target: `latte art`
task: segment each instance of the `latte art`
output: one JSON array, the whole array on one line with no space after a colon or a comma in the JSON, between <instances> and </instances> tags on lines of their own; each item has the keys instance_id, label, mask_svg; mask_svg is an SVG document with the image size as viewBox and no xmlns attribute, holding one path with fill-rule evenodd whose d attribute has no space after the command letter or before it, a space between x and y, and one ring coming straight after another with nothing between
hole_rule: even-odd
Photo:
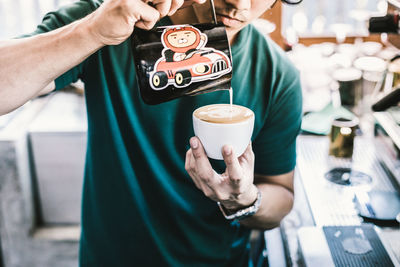
<instances>
[{"instance_id":1,"label":"latte art","mask_svg":"<svg viewBox=\"0 0 400 267\"><path fill-rule=\"evenodd\" d=\"M247 120L253 117L254 113L249 109L245 107L236 105L222 104L215 104L213 105L204 106L195 110L194 115L196 117L203 121L214 123L235 123Z\"/></svg>"}]
</instances>

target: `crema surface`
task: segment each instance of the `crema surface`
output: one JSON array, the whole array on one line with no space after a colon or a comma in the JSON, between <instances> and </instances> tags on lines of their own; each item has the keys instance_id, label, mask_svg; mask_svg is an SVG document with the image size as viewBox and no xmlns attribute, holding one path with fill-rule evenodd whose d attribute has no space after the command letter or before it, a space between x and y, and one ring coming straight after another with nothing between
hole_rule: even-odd
<instances>
[{"instance_id":1,"label":"crema surface","mask_svg":"<svg viewBox=\"0 0 400 267\"><path fill-rule=\"evenodd\" d=\"M236 105L232 105L232 107L228 104L215 104L213 105L209 105L198 108L194 113L194 116L204 121L212 123L221 123L225 124L242 122L251 118L254 116L254 113L249 109L243 106Z\"/></svg>"}]
</instances>

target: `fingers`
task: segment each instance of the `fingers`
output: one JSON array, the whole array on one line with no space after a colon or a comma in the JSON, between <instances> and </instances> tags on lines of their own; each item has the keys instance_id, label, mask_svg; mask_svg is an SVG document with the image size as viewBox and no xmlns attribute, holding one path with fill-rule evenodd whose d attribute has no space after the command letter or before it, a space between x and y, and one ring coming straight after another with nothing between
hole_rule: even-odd
<instances>
[{"instance_id":1,"label":"fingers","mask_svg":"<svg viewBox=\"0 0 400 267\"><path fill-rule=\"evenodd\" d=\"M190 148L186 154L185 164L185 168L188 173L194 181L197 187L203 190L205 185L212 188L217 185L219 181L218 177L219 175L214 171L204 150L199 139L196 136L190 139L191 150Z\"/></svg>"},{"instance_id":2,"label":"fingers","mask_svg":"<svg viewBox=\"0 0 400 267\"><path fill-rule=\"evenodd\" d=\"M134 16L137 22L136 22L135 26L142 29L148 30L154 27L155 23L157 22L160 17L160 14L158 10L141 1L137 1L136 4L138 5L135 9L138 13Z\"/></svg>"},{"instance_id":3,"label":"fingers","mask_svg":"<svg viewBox=\"0 0 400 267\"><path fill-rule=\"evenodd\" d=\"M160 17L163 17L167 15L172 16L178 9L182 8L187 7L195 3L202 4L206 2L208 0L159 0L155 0L153 3L160 14Z\"/></svg>"},{"instance_id":4,"label":"fingers","mask_svg":"<svg viewBox=\"0 0 400 267\"><path fill-rule=\"evenodd\" d=\"M254 153L252 149L252 143L250 142L243 154L238 159L240 163L244 163L245 162L249 164L253 165L254 161L255 158Z\"/></svg>"},{"instance_id":5,"label":"fingers","mask_svg":"<svg viewBox=\"0 0 400 267\"><path fill-rule=\"evenodd\" d=\"M225 145L222 150L223 157L225 162L228 173L230 180L234 183L239 183L243 175L242 172L242 168L237 157L236 157L232 147L229 145Z\"/></svg>"},{"instance_id":6,"label":"fingers","mask_svg":"<svg viewBox=\"0 0 400 267\"><path fill-rule=\"evenodd\" d=\"M165 16L168 15L171 9L171 0L155 0L152 2L154 6L159 13L159 16L160 18Z\"/></svg>"},{"instance_id":7,"label":"fingers","mask_svg":"<svg viewBox=\"0 0 400 267\"><path fill-rule=\"evenodd\" d=\"M193 171L193 162L192 158L193 158L192 150L190 149L186 152L185 165L185 169L189 174L195 184L198 189L202 189L201 184L196 175L194 175L192 169Z\"/></svg>"},{"instance_id":8,"label":"fingers","mask_svg":"<svg viewBox=\"0 0 400 267\"><path fill-rule=\"evenodd\" d=\"M184 2L184 0L173 0L171 4L170 10L168 14L170 16L174 14L182 5Z\"/></svg>"},{"instance_id":9,"label":"fingers","mask_svg":"<svg viewBox=\"0 0 400 267\"><path fill-rule=\"evenodd\" d=\"M192 179L198 189L199 189L203 192L205 196L216 201L215 199L215 195L214 191L206 182L206 181L210 181L212 179L202 179L200 175L198 174L197 170L197 166L195 162L196 161L192 152L192 149L189 149L186 154L185 163L185 168L188 173ZM215 173L212 169L213 175L215 175Z\"/></svg>"},{"instance_id":10,"label":"fingers","mask_svg":"<svg viewBox=\"0 0 400 267\"><path fill-rule=\"evenodd\" d=\"M168 15L170 16L174 14L178 9L192 5L193 3L197 3L201 4L207 1L205 0L159 0L155 0L151 2L151 3L159 13L159 18L161 18Z\"/></svg>"},{"instance_id":11,"label":"fingers","mask_svg":"<svg viewBox=\"0 0 400 267\"><path fill-rule=\"evenodd\" d=\"M132 33L134 26L146 30L150 30L160 18L169 14L171 15L184 4L184 0L108 0L102 2L101 6L86 19L91 35L95 41L99 42L103 45L116 45L126 40ZM193 2L200 3L204 2L204 0L189 0L186 5L192 4Z\"/></svg>"},{"instance_id":12,"label":"fingers","mask_svg":"<svg viewBox=\"0 0 400 267\"><path fill-rule=\"evenodd\" d=\"M208 0L194 0L192 1L198 4L203 4ZM187 1L190 2L190 1L191 0Z\"/></svg>"},{"instance_id":13,"label":"fingers","mask_svg":"<svg viewBox=\"0 0 400 267\"><path fill-rule=\"evenodd\" d=\"M202 177L196 172L196 165L194 157L192 152L191 157L191 170L192 170L191 174L192 178L195 182L196 186L203 192L205 196L213 200L215 200L215 195L214 190L212 187L212 185L208 184L212 179L208 178ZM212 170L212 175L214 175L214 170Z\"/></svg>"},{"instance_id":14,"label":"fingers","mask_svg":"<svg viewBox=\"0 0 400 267\"><path fill-rule=\"evenodd\" d=\"M206 154L201 142L197 137L190 138L190 149L186 152L185 168L195 184L197 188L201 190L205 196L215 201L219 201L227 207L240 207L247 203L250 198L253 202L253 194L249 188L253 184L254 170L253 161L254 163L254 156L250 143L243 154L238 158L236 157L232 147L228 145L224 146L222 152L226 167L226 172L220 175L214 171ZM239 161L244 161L244 164Z\"/></svg>"},{"instance_id":15,"label":"fingers","mask_svg":"<svg viewBox=\"0 0 400 267\"><path fill-rule=\"evenodd\" d=\"M211 165L202 145L200 141L197 137L192 137L190 140L190 144L194 160L193 165L197 175L206 183L208 184L212 184L213 182L214 175L214 171Z\"/></svg>"},{"instance_id":16,"label":"fingers","mask_svg":"<svg viewBox=\"0 0 400 267\"><path fill-rule=\"evenodd\" d=\"M139 12L139 17L135 19L137 21L135 25L136 27L148 30L154 27L155 23L161 18L173 14L180 8L186 7L193 4L193 3L197 3L201 4L207 1L205 0L155 0L151 2L152 6L150 6L147 2L139 1L134 2L140 7L136 7Z\"/></svg>"}]
</instances>

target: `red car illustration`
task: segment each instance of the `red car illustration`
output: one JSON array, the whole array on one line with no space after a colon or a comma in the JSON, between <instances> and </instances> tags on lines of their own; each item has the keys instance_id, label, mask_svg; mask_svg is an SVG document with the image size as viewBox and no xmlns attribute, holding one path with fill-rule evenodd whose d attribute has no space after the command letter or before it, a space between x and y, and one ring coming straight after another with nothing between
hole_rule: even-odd
<instances>
[{"instance_id":1,"label":"red car illustration","mask_svg":"<svg viewBox=\"0 0 400 267\"><path fill-rule=\"evenodd\" d=\"M165 57L161 57L154 65L154 70L150 74L150 85L155 90L162 90L171 84L179 88L185 87L194 82L210 79L215 79L227 73L231 72L232 68L229 58L222 52L214 49L199 49L201 50L196 50L187 55L183 60L177 61L167 62Z\"/></svg>"}]
</instances>

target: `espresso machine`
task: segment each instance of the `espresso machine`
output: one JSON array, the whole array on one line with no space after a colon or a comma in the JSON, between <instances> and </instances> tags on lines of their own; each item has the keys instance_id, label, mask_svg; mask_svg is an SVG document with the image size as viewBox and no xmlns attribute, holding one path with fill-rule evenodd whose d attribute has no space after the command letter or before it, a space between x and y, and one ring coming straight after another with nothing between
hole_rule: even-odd
<instances>
[{"instance_id":1,"label":"espresso machine","mask_svg":"<svg viewBox=\"0 0 400 267\"><path fill-rule=\"evenodd\" d=\"M382 97L372 105L373 115L376 121L374 129L377 149L380 162L400 193L400 105L400 85L395 83L392 79L390 84L392 88ZM379 17L371 17L369 21L369 31L372 33L387 33L389 42L396 47L400 48L400 0L387 0L388 4L387 15ZM391 60L391 62L400 61L400 53ZM389 68L388 73L391 72Z\"/></svg>"}]
</instances>

